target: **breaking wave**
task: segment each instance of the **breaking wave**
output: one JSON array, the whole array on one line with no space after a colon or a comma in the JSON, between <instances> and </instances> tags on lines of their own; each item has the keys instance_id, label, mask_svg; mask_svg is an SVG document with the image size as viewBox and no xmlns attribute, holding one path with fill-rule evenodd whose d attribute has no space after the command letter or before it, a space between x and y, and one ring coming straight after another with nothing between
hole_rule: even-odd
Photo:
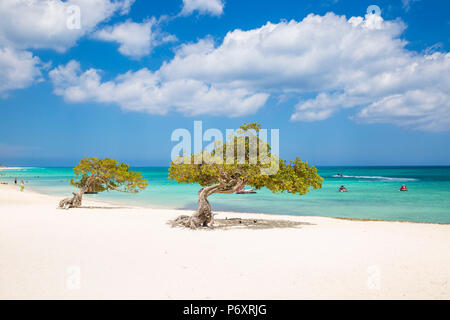
<instances>
[{"instance_id":1,"label":"breaking wave","mask_svg":"<svg viewBox=\"0 0 450 320\"><path fill-rule=\"evenodd\" d=\"M343 176L337 175L333 175L333 177L338 178L346 178L365 179L369 179L385 181L417 181L417 179L411 178L390 177L378 176L366 176L346 175L341 175Z\"/></svg>"}]
</instances>

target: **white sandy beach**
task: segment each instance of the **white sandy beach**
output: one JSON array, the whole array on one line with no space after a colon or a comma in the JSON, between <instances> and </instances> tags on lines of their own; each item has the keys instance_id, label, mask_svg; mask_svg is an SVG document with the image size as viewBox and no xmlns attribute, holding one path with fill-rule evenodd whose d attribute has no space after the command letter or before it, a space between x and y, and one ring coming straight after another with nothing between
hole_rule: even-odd
<instances>
[{"instance_id":1,"label":"white sandy beach","mask_svg":"<svg viewBox=\"0 0 450 320\"><path fill-rule=\"evenodd\" d=\"M255 230L251 229L207 230L194 231L173 228L166 224L168 220L186 212L138 208L102 208L101 204L85 203L86 206L96 206L101 208L62 210L57 209L58 198L26 191L21 194L16 187L0 185L0 299L7 299L103 299L320 299L324 298L341 299L450 299L450 225L389 222L371 222L343 220L328 218L258 215L254 214L220 213L217 217L253 217L269 219L288 219L304 222L299 228Z\"/></svg>"}]
</instances>

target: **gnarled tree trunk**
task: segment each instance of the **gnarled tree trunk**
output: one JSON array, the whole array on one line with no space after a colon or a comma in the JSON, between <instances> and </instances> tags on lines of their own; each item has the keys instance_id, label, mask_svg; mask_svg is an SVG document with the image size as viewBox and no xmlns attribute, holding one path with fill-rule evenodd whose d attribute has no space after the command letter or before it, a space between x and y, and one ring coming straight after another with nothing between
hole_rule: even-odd
<instances>
[{"instance_id":1,"label":"gnarled tree trunk","mask_svg":"<svg viewBox=\"0 0 450 320\"><path fill-rule=\"evenodd\" d=\"M181 216L176 219L176 224L195 229L203 227L213 227L213 215L210 204L207 198L210 195L216 193L233 193L245 186L245 181L240 180L231 186L221 183L203 188L199 194L198 203L198 209L191 217L185 216Z\"/></svg>"},{"instance_id":2,"label":"gnarled tree trunk","mask_svg":"<svg viewBox=\"0 0 450 320\"><path fill-rule=\"evenodd\" d=\"M73 197L66 198L60 201L59 206L61 208L67 209L80 207L82 204L82 198L84 193L89 189L91 180L89 178L85 184L82 188L81 187L77 193L73 192Z\"/></svg>"},{"instance_id":3,"label":"gnarled tree trunk","mask_svg":"<svg viewBox=\"0 0 450 320\"><path fill-rule=\"evenodd\" d=\"M199 194L198 203L198 210L189 218L188 222L188 226L193 229L199 228L200 227L204 227L211 226L213 218L213 214L212 213L210 204L207 198L210 194L214 193L213 191L215 186L211 187L204 188Z\"/></svg>"}]
</instances>

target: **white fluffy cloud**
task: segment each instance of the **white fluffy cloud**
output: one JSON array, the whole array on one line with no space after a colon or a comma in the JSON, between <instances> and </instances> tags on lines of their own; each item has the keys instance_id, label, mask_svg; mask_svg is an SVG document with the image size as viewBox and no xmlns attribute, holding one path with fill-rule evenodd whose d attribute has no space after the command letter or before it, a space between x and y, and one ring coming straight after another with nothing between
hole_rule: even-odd
<instances>
[{"instance_id":1,"label":"white fluffy cloud","mask_svg":"<svg viewBox=\"0 0 450 320\"><path fill-rule=\"evenodd\" d=\"M117 103L124 109L162 115L172 111L188 115L196 115L207 114L232 116L239 116L255 112L260 106L264 105L268 97L268 94L255 94L244 89L231 89L214 87L193 79L180 79L172 81L162 81L159 75L144 68L135 72L128 72L117 77L113 81L102 82L98 70L92 69L82 72L79 63L71 60L67 65L58 67L49 73L55 87L55 93L63 96L69 102L81 102L92 101L104 103Z\"/></svg>"},{"instance_id":2,"label":"white fluffy cloud","mask_svg":"<svg viewBox=\"0 0 450 320\"><path fill-rule=\"evenodd\" d=\"M183 7L180 15L191 15L195 11L201 14L207 14L219 16L223 13L224 4L224 0L183 0Z\"/></svg>"},{"instance_id":3,"label":"white fluffy cloud","mask_svg":"<svg viewBox=\"0 0 450 320\"><path fill-rule=\"evenodd\" d=\"M10 48L0 48L0 96L4 95L11 90L25 88L41 78L40 65L40 60L31 53L26 51L20 51Z\"/></svg>"},{"instance_id":4,"label":"white fluffy cloud","mask_svg":"<svg viewBox=\"0 0 450 320\"><path fill-rule=\"evenodd\" d=\"M291 118L296 121L308 121L319 120L313 118L326 113L330 115L342 108L349 108L361 106L362 108L353 118L362 122L378 123L389 123L431 131L450 130L450 55L437 52L431 55L422 56L414 55L409 57L403 64L391 69L383 69L374 74L369 74L364 80L349 84L336 93L321 92L316 98L299 102L296 107L296 111ZM324 116L323 119L329 118Z\"/></svg>"},{"instance_id":5,"label":"white fluffy cloud","mask_svg":"<svg viewBox=\"0 0 450 320\"><path fill-rule=\"evenodd\" d=\"M7 91L27 87L40 78L40 63L38 58L33 56L28 49L51 49L62 52L75 45L78 39L90 32L100 23L108 19L116 12L126 14L135 0L69 0L65 1L57 0L46 1L38 0L1 0L0 5L0 92L4 95ZM72 28L77 27L76 20L77 8L79 8L80 28Z\"/></svg>"},{"instance_id":6,"label":"white fluffy cloud","mask_svg":"<svg viewBox=\"0 0 450 320\"><path fill-rule=\"evenodd\" d=\"M378 15L365 20L360 17L348 20L342 16L328 14L324 16L310 15L300 22L292 21L275 24L268 23L260 28L247 31L237 30L228 33L221 44L215 48L211 40L204 40L194 44L184 46L174 59L161 68L161 72L169 79L186 77L210 81L228 83L238 86L252 87L265 90L305 92L337 89L363 78L366 70L374 73L382 67L396 67L399 63L398 58L403 59L402 55L404 43L396 38L404 29L404 25L400 23L380 21ZM385 29L379 30L382 24Z\"/></svg>"},{"instance_id":7,"label":"white fluffy cloud","mask_svg":"<svg viewBox=\"0 0 450 320\"><path fill-rule=\"evenodd\" d=\"M428 88L424 90L419 89L409 90L404 93L391 95L374 102L360 111L357 115L356 119L371 123L391 123L403 126L413 127L420 130L431 131L438 131L450 129L450 96L448 92Z\"/></svg>"},{"instance_id":8,"label":"white fluffy cloud","mask_svg":"<svg viewBox=\"0 0 450 320\"><path fill-rule=\"evenodd\" d=\"M342 108L362 108L353 118L361 122L384 122L426 130L450 130L449 112L450 102L447 94L450 90L450 55L443 53L423 55L405 49L406 42L399 38L406 26L400 21L384 21L379 15L347 18L331 14L323 16L310 15L300 22L292 21L275 24L269 23L258 29L246 31L236 30L227 34L223 42L216 48L211 40L204 40L181 48L174 59L159 70L165 79L189 78L224 85L275 94L286 93L299 96L300 100L291 119L295 121L315 121L327 119ZM407 97L420 88L423 99L412 104ZM392 96L404 96L389 108L385 99ZM395 109L399 101L405 101L404 110L401 114ZM316 98L304 100L301 96L315 94Z\"/></svg>"},{"instance_id":9,"label":"white fluffy cloud","mask_svg":"<svg viewBox=\"0 0 450 320\"><path fill-rule=\"evenodd\" d=\"M47 48L62 52L73 46L79 38L90 32L100 23L111 17L116 11L125 14L129 11L130 5L135 1L125 0L69 0L65 1L57 0L48 1L28 0L2 0L0 3L0 44L21 49L35 48L33 49ZM76 16L74 12L69 9L76 5L80 10L80 29L74 28L73 19Z\"/></svg>"},{"instance_id":10,"label":"white fluffy cloud","mask_svg":"<svg viewBox=\"0 0 450 320\"><path fill-rule=\"evenodd\" d=\"M94 34L94 38L105 41L116 42L120 44L119 48L119 52L124 55L133 58L138 59L150 53L154 47L166 42L175 41L176 37L172 35L166 35L155 29L156 22L155 18L141 23L137 23L129 21L112 26L108 26L98 31Z\"/></svg>"},{"instance_id":11,"label":"white fluffy cloud","mask_svg":"<svg viewBox=\"0 0 450 320\"><path fill-rule=\"evenodd\" d=\"M310 15L301 21L268 23L260 28L246 31L236 30L228 33L218 46L209 37L192 44L181 45L172 60L164 63L159 70L152 72L146 69L121 75L113 81L101 82L98 71L94 70L73 73L71 77L64 77L63 67L54 70L54 81L57 94L61 94L69 101L86 101L116 102L126 109L144 111L163 114L171 110L182 112L186 114L224 114L237 116L254 112L264 105L270 95L297 97L298 101L291 119L295 121L317 121L327 119L343 108L356 109L353 118L360 122L383 122L425 130L449 130L450 54L437 52L430 55L425 55L405 49L406 42L399 38L406 26L400 20L385 21L378 15L348 18L330 13L324 16ZM118 91L104 98L106 88L113 88ZM82 100L76 98L84 90L90 94L83 93ZM87 76L92 75L95 81Z\"/></svg>"}]
</instances>

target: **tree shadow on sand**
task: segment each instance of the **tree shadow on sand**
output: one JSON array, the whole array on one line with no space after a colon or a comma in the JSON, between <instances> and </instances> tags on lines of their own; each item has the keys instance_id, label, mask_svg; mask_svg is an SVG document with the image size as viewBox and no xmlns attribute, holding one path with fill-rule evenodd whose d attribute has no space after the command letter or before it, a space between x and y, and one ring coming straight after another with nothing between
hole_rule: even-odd
<instances>
[{"instance_id":1,"label":"tree shadow on sand","mask_svg":"<svg viewBox=\"0 0 450 320\"><path fill-rule=\"evenodd\" d=\"M289 228L300 228L303 226L310 226L315 225L311 223L295 221L285 220L259 219L228 218L223 219L214 219L213 226L201 228L204 229L219 229L223 230L236 229L266 229ZM175 227L185 228L181 221L186 218L187 220L190 216L181 216L176 219L168 221L168 224Z\"/></svg>"}]
</instances>

